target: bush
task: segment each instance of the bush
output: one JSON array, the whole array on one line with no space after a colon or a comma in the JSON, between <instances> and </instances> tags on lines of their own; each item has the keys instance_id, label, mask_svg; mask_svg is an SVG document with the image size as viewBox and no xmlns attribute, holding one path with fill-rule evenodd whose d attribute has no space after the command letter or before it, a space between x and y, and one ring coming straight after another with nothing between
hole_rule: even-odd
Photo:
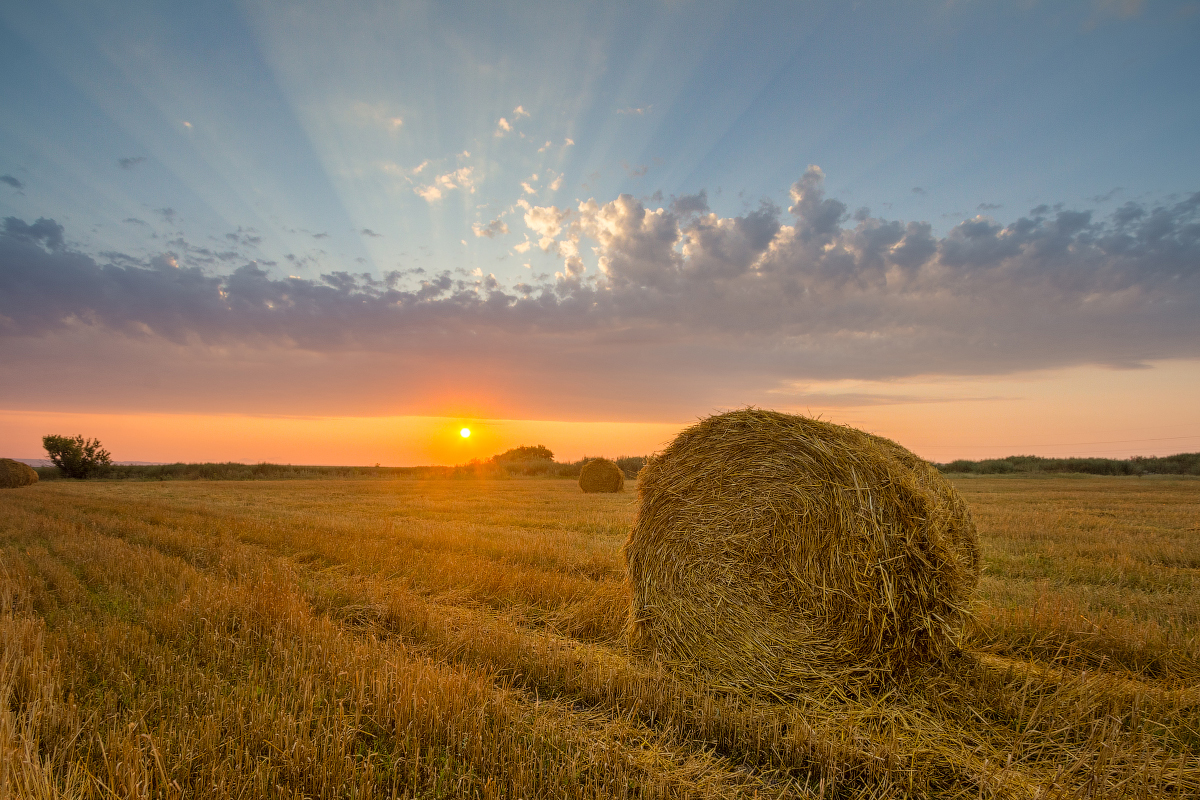
<instances>
[{"instance_id":1,"label":"bush","mask_svg":"<svg viewBox=\"0 0 1200 800\"><path fill-rule=\"evenodd\" d=\"M62 473L71 478L85 479L111 464L111 455L102 448L99 441L94 439L86 440L80 435L69 437L58 435L48 435L43 437L43 446L47 452L51 461Z\"/></svg>"}]
</instances>

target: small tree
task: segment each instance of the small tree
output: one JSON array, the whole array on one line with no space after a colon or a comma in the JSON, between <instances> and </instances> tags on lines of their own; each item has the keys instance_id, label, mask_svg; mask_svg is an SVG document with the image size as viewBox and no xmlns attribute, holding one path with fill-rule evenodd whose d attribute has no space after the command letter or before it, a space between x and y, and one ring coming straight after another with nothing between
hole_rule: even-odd
<instances>
[{"instance_id":1,"label":"small tree","mask_svg":"<svg viewBox=\"0 0 1200 800\"><path fill-rule=\"evenodd\" d=\"M70 478L85 479L111 463L111 457L108 451L104 450L97 439L85 440L80 434L73 437L55 435L43 436L43 446L53 464Z\"/></svg>"}]
</instances>

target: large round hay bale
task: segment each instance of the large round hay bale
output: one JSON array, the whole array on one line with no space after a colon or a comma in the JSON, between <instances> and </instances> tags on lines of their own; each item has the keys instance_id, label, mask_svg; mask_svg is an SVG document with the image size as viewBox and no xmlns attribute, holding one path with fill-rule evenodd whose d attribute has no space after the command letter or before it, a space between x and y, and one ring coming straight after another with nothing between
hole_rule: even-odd
<instances>
[{"instance_id":1,"label":"large round hay bale","mask_svg":"<svg viewBox=\"0 0 1200 800\"><path fill-rule=\"evenodd\" d=\"M665 451L651 459L639 475L637 517L624 549L632 599L629 629L633 645L734 689L780 693L832 679L886 680L918 664L945 660L954 651L980 573L976 527L963 500L933 466L892 441L851 428L784 413L748 409L711 417L684 430Z\"/></svg>"},{"instance_id":2,"label":"large round hay bale","mask_svg":"<svg viewBox=\"0 0 1200 800\"><path fill-rule=\"evenodd\" d=\"M36 483L39 479L37 472L31 467L25 463L6 458L0 458L0 488L18 488Z\"/></svg>"},{"instance_id":3,"label":"large round hay bale","mask_svg":"<svg viewBox=\"0 0 1200 800\"><path fill-rule=\"evenodd\" d=\"M587 493L595 493L599 492L612 493L623 491L624 483L624 473L616 463L608 459L602 458L595 458L586 462L581 469L579 480L580 489Z\"/></svg>"}]
</instances>

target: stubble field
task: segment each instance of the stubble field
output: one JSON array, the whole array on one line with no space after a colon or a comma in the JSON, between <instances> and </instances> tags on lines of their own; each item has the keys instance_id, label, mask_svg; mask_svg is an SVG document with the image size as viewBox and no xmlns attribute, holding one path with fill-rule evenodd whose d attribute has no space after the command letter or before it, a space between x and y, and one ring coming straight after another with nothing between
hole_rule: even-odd
<instances>
[{"instance_id":1,"label":"stubble field","mask_svg":"<svg viewBox=\"0 0 1200 800\"><path fill-rule=\"evenodd\" d=\"M957 479L979 525L985 562L974 624L952 669L887 692L835 688L785 699L735 697L627 654L621 635L628 603L620 548L633 517L635 494L587 495L563 480L188 482L49 482L0 494L0 797L136 798L337 797L1200 797L1200 480L1157 478L999 478Z\"/></svg>"}]
</instances>

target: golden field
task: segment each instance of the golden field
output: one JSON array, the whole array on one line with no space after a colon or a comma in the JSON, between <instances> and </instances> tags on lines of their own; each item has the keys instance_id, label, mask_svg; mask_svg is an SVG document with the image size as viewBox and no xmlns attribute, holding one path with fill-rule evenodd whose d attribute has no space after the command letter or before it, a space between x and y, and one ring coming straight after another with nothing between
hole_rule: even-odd
<instances>
[{"instance_id":1,"label":"golden field","mask_svg":"<svg viewBox=\"0 0 1200 800\"><path fill-rule=\"evenodd\" d=\"M785 699L733 696L628 655L621 636L628 602L620 550L633 516L636 494L586 495L565 479L215 482L46 482L0 494L0 798L634 797L1198 797L1200 785L1200 480L1183 478L957 478L978 524L986 563L973 625L953 669L883 693L838 688Z\"/></svg>"}]
</instances>

